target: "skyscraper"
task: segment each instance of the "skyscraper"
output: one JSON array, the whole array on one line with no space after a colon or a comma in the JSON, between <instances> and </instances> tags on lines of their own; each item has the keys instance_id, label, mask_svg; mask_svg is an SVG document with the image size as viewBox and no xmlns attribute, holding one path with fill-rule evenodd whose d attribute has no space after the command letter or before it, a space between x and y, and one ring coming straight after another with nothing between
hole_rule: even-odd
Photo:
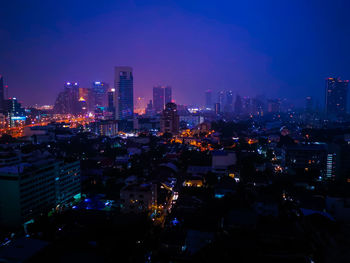
<instances>
[{"instance_id":1,"label":"skyscraper","mask_svg":"<svg viewBox=\"0 0 350 263\"><path fill-rule=\"evenodd\" d=\"M25 110L21 105L16 98L10 98L6 100L4 100L4 110L7 114L7 115L9 122L10 127L15 127L17 123L19 123L26 120L26 117Z\"/></svg>"},{"instance_id":2,"label":"skyscraper","mask_svg":"<svg viewBox=\"0 0 350 263\"><path fill-rule=\"evenodd\" d=\"M224 108L224 99L225 95L224 97L224 91L220 91L218 94L218 103L220 103L221 110L222 109Z\"/></svg>"},{"instance_id":3,"label":"skyscraper","mask_svg":"<svg viewBox=\"0 0 350 263\"><path fill-rule=\"evenodd\" d=\"M344 80L344 81L339 78L327 78L326 81L325 108L327 117L332 118L334 118L345 114L347 110L347 100L348 86L349 82L348 80Z\"/></svg>"},{"instance_id":4,"label":"skyscraper","mask_svg":"<svg viewBox=\"0 0 350 263\"><path fill-rule=\"evenodd\" d=\"M166 105L168 103L172 102L172 88L170 86L166 86L165 88L164 86L164 105Z\"/></svg>"},{"instance_id":5,"label":"skyscraper","mask_svg":"<svg viewBox=\"0 0 350 263\"><path fill-rule=\"evenodd\" d=\"M66 102L68 106L68 113L73 114L78 114L79 112L79 103L78 105L79 97L79 84L76 82L66 82L64 86L64 91L66 95Z\"/></svg>"},{"instance_id":6,"label":"skyscraper","mask_svg":"<svg viewBox=\"0 0 350 263\"><path fill-rule=\"evenodd\" d=\"M207 110L211 110L213 107L212 96L212 92L211 90L207 90L205 93L205 107Z\"/></svg>"},{"instance_id":7,"label":"skyscraper","mask_svg":"<svg viewBox=\"0 0 350 263\"><path fill-rule=\"evenodd\" d=\"M80 96L80 92L79 85L77 82L66 82L64 85L64 91L59 93L55 103L54 110L56 113L63 114L77 114L81 113L82 108L82 104L79 102L86 101L83 99L80 100L79 94Z\"/></svg>"},{"instance_id":8,"label":"skyscraper","mask_svg":"<svg viewBox=\"0 0 350 263\"><path fill-rule=\"evenodd\" d=\"M159 113L163 110L165 105L170 102L172 101L172 90L170 86L156 86L154 87L153 88L153 106L156 112Z\"/></svg>"},{"instance_id":9,"label":"skyscraper","mask_svg":"<svg viewBox=\"0 0 350 263\"><path fill-rule=\"evenodd\" d=\"M3 76L0 75L0 112L6 111L5 110L5 101L4 103L5 97L5 88Z\"/></svg>"},{"instance_id":10,"label":"skyscraper","mask_svg":"<svg viewBox=\"0 0 350 263\"><path fill-rule=\"evenodd\" d=\"M92 83L91 98L94 107L101 107L106 105L107 94L108 88L108 84L105 83L100 81L97 81Z\"/></svg>"},{"instance_id":11,"label":"skyscraper","mask_svg":"<svg viewBox=\"0 0 350 263\"><path fill-rule=\"evenodd\" d=\"M115 97L114 93L115 95L115 89L113 88L114 89L110 89L108 92L108 111L113 112L114 115L115 110L114 95Z\"/></svg>"},{"instance_id":12,"label":"skyscraper","mask_svg":"<svg viewBox=\"0 0 350 263\"><path fill-rule=\"evenodd\" d=\"M131 67L121 66L117 66L119 67L115 67L115 80L114 84L115 94L114 100L115 104L115 119L120 120L132 119L134 111L133 92L133 73Z\"/></svg>"},{"instance_id":13,"label":"skyscraper","mask_svg":"<svg viewBox=\"0 0 350 263\"><path fill-rule=\"evenodd\" d=\"M164 108L164 91L161 86L156 86L154 87L153 88L153 106L155 110L157 113L161 112Z\"/></svg>"}]
</instances>

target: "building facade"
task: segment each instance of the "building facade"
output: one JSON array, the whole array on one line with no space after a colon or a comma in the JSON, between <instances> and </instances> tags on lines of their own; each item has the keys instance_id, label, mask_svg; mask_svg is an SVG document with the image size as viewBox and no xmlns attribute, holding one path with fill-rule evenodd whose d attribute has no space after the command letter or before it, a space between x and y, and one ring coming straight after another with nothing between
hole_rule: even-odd
<instances>
[{"instance_id":1,"label":"building facade","mask_svg":"<svg viewBox=\"0 0 350 263\"><path fill-rule=\"evenodd\" d=\"M127 67L115 67L115 78L114 87L115 91L114 95L115 111L115 118L118 120L132 119L134 113L133 90L133 71L131 67Z\"/></svg>"},{"instance_id":2,"label":"building facade","mask_svg":"<svg viewBox=\"0 0 350 263\"><path fill-rule=\"evenodd\" d=\"M30 220L34 219L42 213L46 213L60 205L65 205L68 201L81 192L80 171L80 162L66 163L62 161L51 158L42 158L35 160L31 160L27 162L23 161L9 165L0 168L0 224L4 226L17 227Z\"/></svg>"},{"instance_id":3,"label":"building facade","mask_svg":"<svg viewBox=\"0 0 350 263\"><path fill-rule=\"evenodd\" d=\"M212 110L213 108L212 96L212 92L211 90L207 90L206 92L205 90L205 106L206 110Z\"/></svg>"},{"instance_id":4,"label":"building facade","mask_svg":"<svg viewBox=\"0 0 350 263\"><path fill-rule=\"evenodd\" d=\"M157 113L161 113L164 108L166 104L172 101L172 88L169 86L156 86L154 87L153 88L153 105L154 109Z\"/></svg>"},{"instance_id":5,"label":"building facade","mask_svg":"<svg viewBox=\"0 0 350 263\"><path fill-rule=\"evenodd\" d=\"M93 107L101 107L106 106L107 96L108 88L108 84L100 81L97 81L92 83L91 96L91 100L93 104Z\"/></svg>"},{"instance_id":6,"label":"building facade","mask_svg":"<svg viewBox=\"0 0 350 263\"><path fill-rule=\"evenodd\" d=\"M165 133L178 134L179 130L179 116L177 112L177 105L174 103L167 103L164 110L163 109L162 116L160 122L161 133Z\"/></svg>"},{"instance_id":7,"label":"building facade","mask_svg":"<svg viewBox=\"0 0 350 263\"><path fill-rule=\"evenodd\" d=\"M326 81L325 107L326 111L326 116L331 119L336 118L345 114L346 114L347 108L347 97L349 80L342 80L339 78L327 78Z\"/></svg>"}]
</instances>

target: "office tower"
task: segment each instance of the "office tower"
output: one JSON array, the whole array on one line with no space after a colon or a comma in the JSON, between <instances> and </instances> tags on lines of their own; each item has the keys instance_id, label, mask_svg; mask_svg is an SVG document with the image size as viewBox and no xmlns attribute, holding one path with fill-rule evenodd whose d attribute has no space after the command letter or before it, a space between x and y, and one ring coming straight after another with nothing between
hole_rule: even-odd
<instances>
[{"instance_id":1,"label":"office tower","mask_svg":"<svg viewBox=\"0 0 350 263\"><path fill-rule=\"evenodd\" d=\"M6 113L10 127L14 127L21 122L24 122L26 119L25 109L21 107L21 105L16 98L10 98L6 100L4 100L4 112Z\"/></svg>"},{"instance_id":2,"label":"office tower","mask_svg":"<svg viewBox=\"0 0 350 263\"><path fill-rule=\"evenodd\" d=\"M53 110L56 114L68 114L69 112L69 108L67 104L66 103L66 93L63 91L59 93L55 101L54 107Z\"/></svg>"},{"instance_id":3,"label":"office tower","mask_svg":"<svg viewBox=\"0 0 350 263\"><path fill-rule=\"evenodd\" d=\"M96 107L102 107L106 105L106 100L108 88L108 84L103 82L97 81L92 83L91 95L91 99L93 104L94 109Z\"/></svg>"},{"instance_id":4,"label":"office tower","mask_svg":"<svg viewBox=\"0 0 350 263\"><path fill-rule=\"evenodd\" d=\"M89 101L90 94L90 90L87 88L83 88L79 87L79 102L78 100L79 108L79 112L83 114L87 113L88 110L90 110L90 104L89 106L90 99Z\"/></svg>"},{"instance_id":5,"label":"office tower","mask_svg":"<svg viewBox=\"0 0 350 263\"><path fill-rule=\"evenodd\" d=\"M0 75L0 112L3 112L5 109L4 101L5 99L5 88L3 76Z\"/></svg>"},{"instance_id":6,"label":"office tower","mask_svg":"<svg viewBox=\"0 0 350 263\"><path fill-rule=\"evenodd\" d=\"M212 92L211 90L207 90L206 92L205 90L205 106L206 110L211 110L213 106L212 97Z\"/></svg>"},{"instance_id":7,"label":"office tower","mask_svg":"<svg viewBox=\"0 0 350 263\"><path fill-rule=\"evenodd\" d=\"M312 97L308 96L307 98L306 96L305 107L305 111L308 112L312 112L313 104Z\"/></svg>"},{"instance_id":8,"label":"office tower","mask_svg":"<svg viewBox=\"0 0 350 263\"><path fill-rule=\"evenodd\" d=\"M325 104L326 113L327 117L332 118L334 118L345 114L347 110L347 100L348 86L349 82L348 80L344 80L344 81L339 78L329 78L327 79L326 80L326 87Z\"/></svg>"},{"instance_id":9,"label":"office tower","mask_svg":"<svg viewBox=\"0 0 350 263\"><path fill-rule=\"evenodd\" d=\"M30 154L23 155L20 153L11 153L10 158L12 158L11 162L5 162L0 168L0 215L0 224L3 226L14 227L18 227L42 214L47 213L58 206L68 204L75 197L81 193L80 169L80 161L70 162L63 162L45 154L40 154L37 152Z\"/></svg>"},{"instance_id":10,"label":"office tower","mask_svg":"<svg viewBox=\"0 0 350 263\"><path fill-rule=\"evenodd\" d=\"M218 103L220 103L220 106L222 110L225 104L224 105L225 98L224 100L225 95L224 97L224 92L222 91L221 90L218 94Z\"/></svg>"},{"instance_id":11,"label":"office tower","mask_svg":"<svg viewBox=\"0 0 350 263\"><path fill-rule=\"evenodd\" d=\"M156 112L159 113L163 110L165 105L170 102L172 101L172 90L170 86L155 86L153 89L153 106Z\"/></svg>"},{"instance_id":12,"label":"office tower","mask_svg":"<svg viewBox=\"0 0 350 263\"><path fill-rule=\"evenodd\" d=\"M231 91L226 91L226 103L224 107L224 112L232 112L233 100L233 92Z\"/></svg>"},{"instance_id":13,"label":"office tower","mask_svg":"<svg viewBox=\"0 0 350 263\"><path fill-rule=\"evenodd\" d=\"M234 106L234 110L236 114L241 114L242 112L242 100L240 96L238 95L236 95L236 98Z\"/></svg>"},{"instance_id":14,"label":"office tower","mask_svg":"<svg viewBox=\"0 0 350 263\"><path fill-rule=\"evenodd\" d=\"M113 112L114 115L115 110L114 95L115 97L114 93L115 95L115 89L113 88L114 89L110 89L108 92L108 110L109 112Z\"/></svg>"},{"instance_id":15,"label":"office tower","mask_svg":"<svg viewBox=\"0 0 350 263\"><path fill-rule=\"evenodd\" d=\"M156 114L153 106L152 100L150 100L149 103L148 103L146 108L145 111L146 116L151 117L152 117Z\"/></svg>"},{"instance_id":16,"label":"office tower","mask_svg":"<svg viewBox=\"0 0 350 263\"><path fill-rule=\"evenodd\" d=\"M115 118L118 120L123 120L132 119L134 111L133 92L133 76L132 67L119 66L115 68L115 80L114 85L115 93L114 97L115 107Z\"/></svg>"},{"instance_id":17,"label":"office tower","mask_svg":"<svg viewBox=\"0 0 350 263\"><path fill-rule=\"evenodd\" d=\"M86 108L86 104L85 99L80 97L81 93L81 91L77 82L66 82L64 85L64 90L58 94L58 96L56 99L54 107L54 112L60 114L72 114L74 115L82 113L82 106L83 108L82 104L84 104ZM83 100L85 103L81 103Z\"/></svg>"},{"instance_id":18,"label":"office tower","mask_svg":"<svg viewBox=\"0 0 350 263\"><path fill-rule=\"evenodd\" d=\"M79 97L79 86L77 82L66 82L64 86L64 90L66 99L66 101L68 108L68 113L73 114L75 114L74 115L79 113L79 103L78 105Z\"/></svg>"},{"instance_id":19,"label":"office tower","mask_svg":"<svg viewBox=\"0 0 350 263\"><path fill-rule=\"evenodd\" d=\"M163 110L160 123L161 131L161 132L166 133L177 134L179 131L179 116L177 112L177 105L174 103L167 103L164 110Z\"/></svg>"},{"instance_id":20,"label":"office tower","mask_svg":"<svg viewBox=\"0 0 350 263\"><path fill-rule=\"evenodd\" d=\"M153 106L154 108L157 113L161 112L164 108L164 91L162 87L160 86L155 86L157 87L153 87Z\"/></svg>"},{"instance_id":21,"label":"office tower","mask_svg":"<svg viewBox=\"0 0 350 263\"><path fill-rule=\"evenodd\" d=\"M165 86L164 89L164 105L168 104L166 103L172 102L172 88L169 86Z\"/></svg>"}]
</instances>

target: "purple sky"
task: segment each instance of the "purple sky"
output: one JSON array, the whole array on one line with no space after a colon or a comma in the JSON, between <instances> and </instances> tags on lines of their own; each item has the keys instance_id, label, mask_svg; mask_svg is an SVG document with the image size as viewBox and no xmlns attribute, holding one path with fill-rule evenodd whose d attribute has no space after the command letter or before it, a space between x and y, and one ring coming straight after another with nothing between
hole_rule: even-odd
<instances>
[{"instance_id":1,"label":"purple sky","mask_svg":"<svg viewBox=\"0 0 350 263\"><path fill-rule=\"evenodd\" d=\"M335 74L350 79L349 61L350 57L350 24L344 10L347 1L294 1L288 5L276 1L243 3L232 1L135 1L15 1L3 4L0 13L0 74L4 75L9 86L9 95L18 97L26 105L37 104L53 104L58 92L62 90L64 81L78 81L82 87L89 87L93 81L105 81L113 85L113 66L131 66L134 70L134 95L150 99L153 86L158 84L171 85L176 102L182 104L204 104L204 90L213 89L213 100L216 100L216 92L220 90L230 90L243 96L259 94L264 94L268 97L283 96L299 101L310 94L322 102L325 77ZM329 15L329 7L333 8Z\"/></svg>"}]
</instances>

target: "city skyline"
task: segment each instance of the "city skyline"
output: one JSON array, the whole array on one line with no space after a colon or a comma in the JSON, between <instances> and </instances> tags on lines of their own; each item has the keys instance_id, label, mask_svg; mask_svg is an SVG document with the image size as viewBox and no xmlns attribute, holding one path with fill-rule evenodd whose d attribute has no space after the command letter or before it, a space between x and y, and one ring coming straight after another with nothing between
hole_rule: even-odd
<instances>
[{"instance_id":1,"label":"city skyline","mask_svg":"<svg viewBox=\"0 0 350 263\"><path fill-rule=\"evenodd\" d=\"M215 93L221 90L231 90L244 96L266 93L270 97L285 97L302 102L306 96L314 96L316 101L323 101L324 79L330 76L338 76L349 80L350 73L347 65L350 55L348 34L340 33L350 31L343 14L349 4L345 1L338 1L333 7L334 12L328 13L327 3L307 2L295 2L287 4L270 2L262 4L257 1L250 3L224 3L216 6L209 2L193 3L189 4L180 1L176 4L155 1L147 5L139 2L108 3L103 7L92 1L87 1L85 6L63 2L60 6L52 3L17 5L7 2L0 12L2 21L0 30L6 52L0 52L0 73L4 76L9 87L9 95L17 97L27 105L40 104L53 104L55 97L60 91L62 83L70 79L78 80L82 87L89 87L93 81L102 80L108 83L113 83L113 67L117 65L130 65L137 73L134 82L135 96L150 99L152 87L158 83L168 83L174 87L174 97L182 104L203 104L204 90L211 89ZM241 10L240 14L231 15L232 10ZM124 34L121 28L128 27L128 33ZM301 21L295 21L293 17L301 17ZM333 38L324 38L331 32ZM26 67L28 61L32 62L30 68ZM250 5L256 5L254 9L250 9ZM137 21L149 21L145 24ZM48 17L48 9L52 12ZM37 94L41 94L39 102Z\"/></svg>"}]
</instances>

